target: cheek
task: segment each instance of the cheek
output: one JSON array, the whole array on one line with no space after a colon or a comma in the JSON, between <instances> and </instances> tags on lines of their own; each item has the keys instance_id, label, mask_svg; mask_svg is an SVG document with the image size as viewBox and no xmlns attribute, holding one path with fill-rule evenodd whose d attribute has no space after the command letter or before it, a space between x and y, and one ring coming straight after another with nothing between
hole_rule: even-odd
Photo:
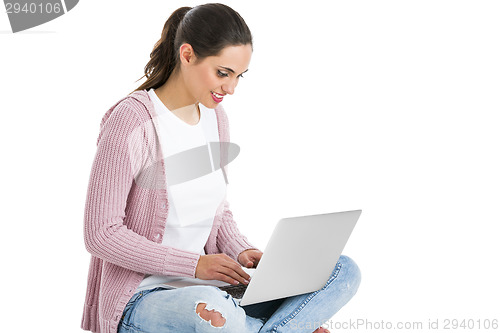
<instances>
[{"instance_id":1,"label":"cheek","mask_svg":"<svg viewBox=\"0 0 500 333\"><path fill-rule=\"evenodd\" d=\"M217 73L213 73L213 69L203 68L197 68L197 70L192 72L189 78L189 86L191 86L191 90L193 95L198 100L204 100L210 98L210 91L216 90L219 85L219 80L216 74Z\"/></svg>"},{"instance_id":2,"label":"cheek","mask_svg":"<svg viewBox=\"0 0 500 333\"><path fill-rule=\"evenodd\" d=\"M217 87L218 81L214 74L209 71L205 71L200 75L199 79L200 85L202 85L203 86L205 90L209 91L213 90Z\"/></svg>"}]
</instances>

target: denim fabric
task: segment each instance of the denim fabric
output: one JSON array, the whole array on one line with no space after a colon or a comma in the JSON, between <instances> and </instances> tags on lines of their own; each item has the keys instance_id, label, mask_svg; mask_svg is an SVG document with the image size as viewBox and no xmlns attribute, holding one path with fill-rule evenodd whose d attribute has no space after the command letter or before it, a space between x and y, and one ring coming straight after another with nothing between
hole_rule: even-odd
<instances>
[{"instance_id":1,"label":"denim fabric","mask_svg":"<svg viewBox=\"0 0 500 333\"><path fill-rule=\"evenodd\" d=\"M122 333L205 332L235 332L239 333L272 332L278 333L289 332L304 333L313 331L327 321L354 296L360 283L361 275L359 268L353 260L346 256L342 255L327 282L323 288L314 292L240 307L231 296L215 287L209 286L195 286L169 290L162 288L157 288L136 293L127 304L117 332ZM220 327L213 326L211 322L206 321L196 313L198 303L206 303L206 310L213 310L220 313L225 320L224 324Z\"/></svg>"}]
</instances>

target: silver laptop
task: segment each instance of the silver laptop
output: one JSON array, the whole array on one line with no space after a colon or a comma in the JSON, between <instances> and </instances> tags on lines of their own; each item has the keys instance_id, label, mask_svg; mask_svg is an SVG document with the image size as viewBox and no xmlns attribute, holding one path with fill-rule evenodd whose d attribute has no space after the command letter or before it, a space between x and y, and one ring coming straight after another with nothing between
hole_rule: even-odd
<instances>
[{"instance_id":1,"label":"silver laptop","mask_svg":"<svg viewBox=\"0 0 500 333\"><path fill-rule=\"evenodd\" d=\"M192 285L213 285L232 294L234 299L242 306L312 292L320 289L325 285L333 270L344 248L361 213L361 210L285 218L278 222L266 247L263 255L256 269L242 268L252 276L249 284L234 286L221 281L193 279L192 283L183 281L178 284L172 282L166 283L169 288L177 288Z\"/></svg>"}]
</instances>

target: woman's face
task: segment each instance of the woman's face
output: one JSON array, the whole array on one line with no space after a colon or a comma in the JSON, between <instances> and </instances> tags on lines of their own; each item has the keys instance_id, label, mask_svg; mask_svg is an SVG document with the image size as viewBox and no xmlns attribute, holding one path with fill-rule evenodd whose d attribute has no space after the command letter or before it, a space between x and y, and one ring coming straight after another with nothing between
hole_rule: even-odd
<instances>
[{"instance_id":1,"label":"woman's face","mask_svg":"<svg viewBox=\"0 0 500 333\"><path fill-rule=\"evenodd\" d=\"M248 69L252 53L252 48L250 44L234 46L225 47L217 56L209 56L197 62L191 62L189 66L184 66L183 71L184 82L191 96L198 102L209 108L215 108L223 99L226 94L233 94L239 80Z\"/></svg>"}]
</instances>

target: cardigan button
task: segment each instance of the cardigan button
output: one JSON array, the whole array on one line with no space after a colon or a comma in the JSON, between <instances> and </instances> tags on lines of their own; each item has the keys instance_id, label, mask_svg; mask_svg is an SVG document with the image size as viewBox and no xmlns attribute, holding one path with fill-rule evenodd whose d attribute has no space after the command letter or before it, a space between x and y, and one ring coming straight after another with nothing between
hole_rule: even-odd
<instances>
[{"instance_id":1,"label":"cardigan button","mask_svg":"<svg viewBox=\"0 0 500 333\"><path fill-rule=\"evenodd\" d=\"M166 203L163 203L162 205L162 209L163 207L165 209L166 207Z\"/></svg>"}]
</instances>

